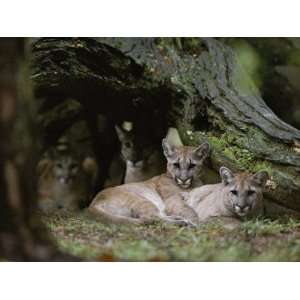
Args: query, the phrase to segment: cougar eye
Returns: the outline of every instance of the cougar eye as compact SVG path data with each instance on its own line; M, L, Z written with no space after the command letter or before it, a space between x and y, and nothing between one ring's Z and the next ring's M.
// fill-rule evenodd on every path
M231 190L230 192L234 195L236 196L238 194L237 190Z
M180 164L179 163L175 163L173 164L175 168L180 168Z
M256 191L251 190L250 189L247 193L248 196L250 196L256 193L254 192Z
M56 165L58 168L62 168L63 167L61 163L57 163Z
M124 143L125 147L130 148L131 146L130 142L126 142Z
M189 169L193 169L196 165L197 164L191 163L188 168Z

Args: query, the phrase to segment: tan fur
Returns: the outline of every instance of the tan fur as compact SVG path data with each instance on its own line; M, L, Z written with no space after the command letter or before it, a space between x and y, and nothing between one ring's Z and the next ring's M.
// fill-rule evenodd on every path
M182 194L187 204L195 210L199 218L199 222L206 222L216 218L240 220L246 217L253 217L261 215L263 212L263 188L267 178L266 172L259 172L254 175L246 173L242 173L235 175L228 169L223 166L220 170L223 182L218 184L206 185L196 188L190 192Z
M139 135L130 127L131 130L126 130L122 127L117 126L115 127L121 146L121 153L116 155L115 156L110 166L109 175L104 184L105 188L116 186L124 183L139 182L144 181L162 173L165 171L165 161L161 149L157 149L157 147L153 145L149 145L146 138ZM133 124L128 122L131 126Z
M61 211L74 211L89 204L90 199L93 186L94 186L97 175L98 169L96 161L91 158L87 158L82 161L74 178L70 184L65 184L61 182L54 176L55 159L46 158L39 161L37 168L38 180L38 207L42 212L51 213L58 210Z
M162 144L165 156L167 159L167 174L174 179L174 180L180 187L184 189L192 186L198 186L202 185L202 181L200 180L199 176L201 172L203 163L209 154L210 149L208 143L204 143L198 147L194 147L184 146L175 147L169 143L164 139Z
M130 161L126 161L126 170L125 174L124 183L141 182L163 173L165 170L165 160L163 157L162 152L155 148L148 150L152 152L148 155L145 155L141 161L134 163Z
M200 184L201 186L201 181L194 178L190 182L189 186L180 184L175 180L176 174L180 176L178 170L170 167L167 173L139 183L131 183L101 191L93 200L88 211L104 220L108 220L112 222L141 223L146 223L157 220L162 220L167 222L197 224L198 219L196 213L189 206L185 204L181 197L177 197L184 189L188 191ZM202 162L207 155L206 151L203 152L203 157L198 156L199 152L195 158L195 151L198 151L199 147L180 147L172 148L165 150L168 161L173 159L188 163L193 157L193 162L202 164ZM186 168L184 162L181 167Z
M155 177L147 181L138 183L131 183L103 190L94 198L89 208L89 211L105 220L120 223L148 223L159 219L164 221L178 223L197 223L197 216L193 210L184 203L181 199L174 201L174 196L182 191L168 175L164 174Z
M128 160L126 162L118 155L115 156L110 166L108 179L104 182L104 188L112 187L120 185L124 183L142 182L160 174L162 174L165 170L165 160L161 152L156 149L149 149L150 154L143 156L143 159L134 163Z
M148 145L148 147L145 147L142 151L141 161L134 162L129 159L130 155L126 155L123 151L123 157L126 163L126 169L124 179L124 183L141 182L149 179L153 177L161 174L166 171L165 166L166 161L163 156L162 149L157 147ZM171 145L172 145L178 149L180 155L180 149L185 149L189 147L185 147L184 148L177 129L170 127L168 130L166 137L166 142ZM121 144L124 141L120 138ZM136 145L135 148L139 148Z

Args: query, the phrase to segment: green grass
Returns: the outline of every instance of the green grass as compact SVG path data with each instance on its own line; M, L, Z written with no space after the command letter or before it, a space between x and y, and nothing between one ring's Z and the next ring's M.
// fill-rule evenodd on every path
M204 225L198 228L182 227L161 223L145 226L103 224L83 213L79 215L65 215L43 216L44 220L59 248L74 255L97 261L300 261L300 221L289 219L279 221L257 220L245 222L240 227L233 230L224 229L221 224L217 223Z

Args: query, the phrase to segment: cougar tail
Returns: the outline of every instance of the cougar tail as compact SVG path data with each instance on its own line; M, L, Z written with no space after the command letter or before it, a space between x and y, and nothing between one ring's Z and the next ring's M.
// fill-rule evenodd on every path
M125 224L144 224L144 221L140 219L123 216L117 215L112 214L107 212L103 209L98 207L96 208L91 206L88 208L88 212L93 216L98 219L102 222L106 223Z

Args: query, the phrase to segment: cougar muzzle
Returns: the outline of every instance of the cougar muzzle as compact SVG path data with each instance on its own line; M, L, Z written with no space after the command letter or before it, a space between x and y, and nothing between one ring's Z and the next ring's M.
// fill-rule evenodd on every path
M192 178L180 179L182 178L176 177L175 180L178 185L183 188L189 188L192 184Z

